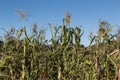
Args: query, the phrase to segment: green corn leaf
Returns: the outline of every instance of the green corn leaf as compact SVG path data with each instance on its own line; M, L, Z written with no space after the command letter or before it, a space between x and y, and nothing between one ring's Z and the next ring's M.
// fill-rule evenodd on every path
M91 39L90 44L91 45L92 44L96 37L95 36Z

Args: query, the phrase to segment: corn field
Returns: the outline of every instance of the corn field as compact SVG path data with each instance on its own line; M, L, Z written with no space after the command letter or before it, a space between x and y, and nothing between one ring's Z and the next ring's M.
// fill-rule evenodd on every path
M12 27L1 40L0 49L0 80L120 80L120 31L119 29L117 33L112 34L111 31L116 25L110 25L108 22L104 21L100 21L98 27L99 25L98 33L99 34L95 35L90 34L89 39L90 37L90 44L87 48L83 45L81 45L81 38L84 33L83 32L80 27L76 26L73 28L70 27L70 16L68 15L63 20L63 25L57 27L53 27L50 23L49 25L51 30L51 34L52 38L50 40L46 40L45 35L45 31L43 30L38 30L36 24L33 25L33 28L31 32L33 34L29 35L28 36L27 32L25 24L21 29L15 31Z

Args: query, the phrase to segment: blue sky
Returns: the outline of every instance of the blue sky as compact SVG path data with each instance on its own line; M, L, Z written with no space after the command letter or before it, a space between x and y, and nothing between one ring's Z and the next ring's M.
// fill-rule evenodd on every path
M82 37L82 44L87 45L89 45L89 41L88 37L90 32L92 32L95 34L97 33L98 27L98 21L100 18L107 21L111 24L120 24L120 0L0 0L0 34L1 36L4 32L5 33L1 28L3 28L7 30L12 26L13 26L17 29L19 29L22 27L22 23L20 22L20 18L16 13L17 10L24 10L22 11L29 10L30 15L25 23L28 31L30 31L32 27L30 26L34 23L37 22L40 28L43 28L44 25L47 29L47 33L46 37L49 38L50 36L49 28L48 23L50 23L57 26L62 25L62 19L63 19L66 12L70 12L71 16L71 27L80 26L81 26L83 32L84 30L84 34Z

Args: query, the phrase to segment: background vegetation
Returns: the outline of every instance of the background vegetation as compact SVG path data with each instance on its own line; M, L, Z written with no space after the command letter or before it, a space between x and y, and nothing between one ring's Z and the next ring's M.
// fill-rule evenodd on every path
M16 31L12 28L8 31L6 33L5 37L1 39L0 56L0 79L3 80L115 80L120 79L120 68L119 70L120 64L120 50L119 52L120 46L120 31L119 29L117 33L112 34L111 31L116 25L111 25L107 22L105 21L101 21L99 22L99 26L98 35L94 36L95 35L90 34L90 44L88 47L84 47L84 45L81 45L81 37L83 33L80 28L81 27L76 26L73 28L70 27L70 16L68 12L63 20L63 25L56 27L54 27L50 24L49 24L51 31L52 38L50 40L46 40L45 35L45 31L43 30L38 30L37 28L37 24L33 24L32 34L30 35L27 34L26 29L27 26L23 25L24 26L20 29ZM26 16L22 16L24 14L20 14L23 19Z

